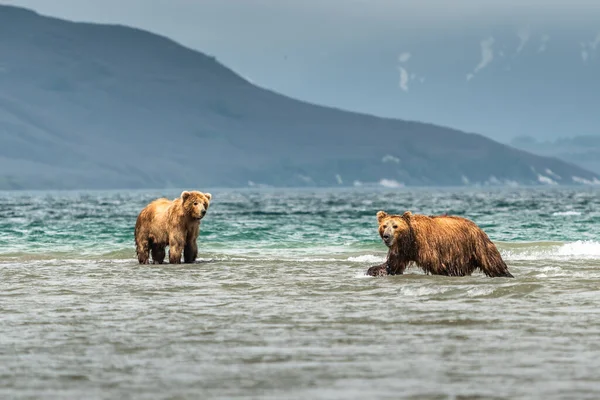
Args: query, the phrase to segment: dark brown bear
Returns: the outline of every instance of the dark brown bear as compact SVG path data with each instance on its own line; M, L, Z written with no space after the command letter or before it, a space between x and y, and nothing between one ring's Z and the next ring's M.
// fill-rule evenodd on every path
M408 211L401 215L390 215L382 211L378 211L377 216L379 224L379 234L389 250L386 262L381 265L370 267L366 275L377 276L402 274L410 262L414 262L428 274L452 276L462 276L471 275L477 268L490 277L512 277L506 265L496 247L485 233L473 222L465 218L454 216L436 216L414 215Z

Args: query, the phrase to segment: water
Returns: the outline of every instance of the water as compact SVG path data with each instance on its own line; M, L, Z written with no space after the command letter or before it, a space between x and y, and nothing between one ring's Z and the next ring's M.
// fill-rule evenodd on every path
M395 398L434 399L498 398L598 399L600 388L600 190L591 188L554 189L380 190L364 189L338 190L209 190L215 198L201 228L199 262L191 265L138 265L134 253L133 228L138 211L152 199L164 195L175 197L180 191L56 192L0 192L0 398L213 398L332 399ZM459 278L427 276L414 267L404 276L374 278L363 275L369 266L382 262L386 252L377 235L376 212L381 209L397 213L407 210L429 214L460 214L476 221L495 240L515 279L489 279L480 274Z

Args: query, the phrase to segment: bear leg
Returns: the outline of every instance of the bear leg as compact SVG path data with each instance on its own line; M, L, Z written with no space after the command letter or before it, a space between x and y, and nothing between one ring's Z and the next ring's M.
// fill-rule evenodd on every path
M484 271L485 274L489 277L503 277L514 278L514 276L510 273L506 267L504 268L503 269L501 265L498 269L493 269L490 271Z
M142 264L148 264L149 262L149 245L148 241L144 240L138 240L140 241L136 241L136 251L139 263Z
M488 258L492 261L487 264L485 268L480 268L487 276L492 277L502 277L515 278L508 270L508 268L504 261L500 258L499 252L496 251L496 254L493 254L493 257Z
M196 240L190 242L185 245L183 253L184 257L184 262L187 263L193 263L196 259L198 252Z
M488 241L485 251L479 254L475 265L489 277L503 277L514 278L514 276L509 272L507 267L495 245L490 241Z
M373 266L368 269L366 275L371 276L383 276L388 275L387 266L387 262L380 265Z
M169 262L172 264L181 264L182 246L178 244L173 244L175 245L170 245L169 250Z
M166 254L164 245L153 244L151 250L152 257L154 265L155 264L163 264Z
M389 275L402 275L404 272L407 266L408 262L404 260L400 259L401 260L394 258L388 258L387 265L387 271Z

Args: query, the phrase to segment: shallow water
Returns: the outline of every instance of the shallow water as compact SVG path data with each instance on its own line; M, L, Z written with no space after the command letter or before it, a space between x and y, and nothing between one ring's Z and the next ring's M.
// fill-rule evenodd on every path
M139 210L156 196L176 197L179 191L51 192L0 192L0 398L317 398L321 399L382 398L446 399L463 398L552 398L596 399L600 397L600 190L590 188L552 189L406 189L390 191L363 188L342 190L209 190L215 197L201 228L199 262L191 265L137 265L133 242L133 227ZM406 210L429 214L451 213L473 218L496 242L515 279L487 278L480 274L460 278L429 276L412 267L406 275L381 278L365 277L367 267L383 261L386 250L378 238L375 214L380 209L396 213Z

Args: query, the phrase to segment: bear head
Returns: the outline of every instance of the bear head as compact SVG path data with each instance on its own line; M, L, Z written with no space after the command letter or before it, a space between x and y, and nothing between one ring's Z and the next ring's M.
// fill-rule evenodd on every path
M408 236L410 232L410 218L412 215L410 211L406 211L403 215L390 215L383 211L378 211L377 216L379 227L379 233L382 239L388 248L394 247L399 243L399 238Z
M205 215L208 209L212 196L210 193L204 193L197 191L183 191L181 195L182 203L185 215L195 220L201 220Z

